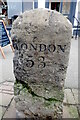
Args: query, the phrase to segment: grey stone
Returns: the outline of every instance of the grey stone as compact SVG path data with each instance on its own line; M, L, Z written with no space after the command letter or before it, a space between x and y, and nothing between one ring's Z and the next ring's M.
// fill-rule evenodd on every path
M39 97L35 95L35 96L30 94L28 90L27 89L22 87L24 89L21 89L20 93L17 95L15 94L16 107L19 112L25 115L25 118L35 118L37 117L42 119L42 120L47 118L50 117L51 117L51 119L57 118L61 118L62 116L63 109L62 108L62 103L59 101L53 100L49 100L42 97ZM19 83L15 84L15 86L18 90L18 87L16 86L20 85L20 83L18 84Z
M14 61L14 72L16 80L22 83L23 85L25 82L26 86L26 87L29 93L29 97L30 95L36 95L36 97L44 99L53 100L60 102L61 101L62 103L64 95L64 94L63 90L65 77L66 77L66 72L68 64L70 47L71 39L71 34L72 28L70 22L64 16L59 13L58 12L47 9L37 9L35 10L26 11L16 19L13 24L11 34L12 39L14 48L15 48L15 53L13 63ZM15 92L17 105L19 100L25 105L25 106L29 104L25 103L25 95L21 93L20 94L22 85L16 84L15 87ZM36 108L32 111L38 111L37 107L35 107ZM34 105L33 103L31 110L33 107L34 109ZM20 97L24 99L22 99L20 100ZM31 104L33 102L30 102L30 106ZM46 113L47 116L47 110L45 113ZM27 100L30 98L26 98ZM21 94L20 96L18 95ZM54 109L53 112L54 114ZM41 112L40 115L42 114Z

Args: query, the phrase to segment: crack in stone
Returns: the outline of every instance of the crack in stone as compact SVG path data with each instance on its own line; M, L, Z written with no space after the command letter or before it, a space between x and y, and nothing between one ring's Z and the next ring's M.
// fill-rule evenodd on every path
M28 85L29 84L23 81L20 81L16 79L16 83L14 84L18 84L18 83L22 84L22 86L24 87L20 89L18 92L18 96L19 95L21 90L24 90L22 89L25 88L26 88L30 94L34 97L42 98L47 101L51 101L50 102L52 101L59 102L64 102L55 98L46 98L42 96L40 96L35 93L33 92L35 91L32 91L31 87Z

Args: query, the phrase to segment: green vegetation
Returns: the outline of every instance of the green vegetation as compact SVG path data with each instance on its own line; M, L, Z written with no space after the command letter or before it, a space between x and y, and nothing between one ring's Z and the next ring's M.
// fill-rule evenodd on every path
M74 118L78 118L79 116L78 115L77 108L74 106L69 106L69 111L70 115Z
M46 98L42 96L40 96L35 93L34 94L34 90L33 92L32 90L28 84L28 83L23 82L25 81L16 81L15 83L14 92L15 90L15 95L19 95L20 93L20 91L24 90L24 92L28 91L33 97L37 97L42 98L50 103L46 103L47 105L52 103L50 102L55 102L53 103L58 102L63 102L55 98Z

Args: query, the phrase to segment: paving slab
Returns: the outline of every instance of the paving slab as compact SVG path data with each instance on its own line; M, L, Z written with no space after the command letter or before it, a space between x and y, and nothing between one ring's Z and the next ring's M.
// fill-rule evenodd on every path
M0 93L0 105L2 105L2 93Z
M78 91L78 101L80 105L80 88Z
M14 92L12 91L8 91L4 90L0 92L0 93L5 94L14 95Z
M80 37L79 40L72 39L71 44L70 55L69 59L69 63L68 67L67 72L65 83L65 87L68 88L77 88L78 90L78 82L79 84L78 77L78 66L79 68L78 61L78 47L79 49L78 45L78 41L80 41Z
M7 94L3 93L0 93L1 98L0 101L0 106L6 106L6 108L9 104L11 100L14 96L14 95Z
M66 97L66 99L65 103L68 104L76 104L75 101L74 97L72 93L71 89L66 89L65 88L64 93Z
M0 93L4 94L2 93L14 95L14 88L12 83L12 85L10 84L11 85L2 84L0 87Z
M4 85L2 84L1 88L2 90L11 91L13 87L14 86L10 86Z
M7 109L3 118L16 118L16 113L15 102L13 98L13 102L12 100L10 107Z
M1 119L4 114L6 110L6 108L5 107L1 107L0 105L0 120L1 120Z
M11 82L7 81L2 84L8 86L13 86L14 84L14 82L9 81Z
M4 58L2 56L0 51L0 83L4 82L2 81L8 81L6 80L10 81L14 81L15 79L13 72L13 58L14 54L11 49L10 45L7 46L3 48L2 48L6 57L6 59L2 59Z
M78 105L77 109L78 107L78 113L80 118L80 105Z
M79 104L78 97L78 90L76 89L72 89L73 96L75 100L75 103L78 104Z
M1 88L0 90L0 94L2 92Z
M63 118L79 118L78 111L77 112L77 107L72 105L66 105L68 106L64 106L63 109Z

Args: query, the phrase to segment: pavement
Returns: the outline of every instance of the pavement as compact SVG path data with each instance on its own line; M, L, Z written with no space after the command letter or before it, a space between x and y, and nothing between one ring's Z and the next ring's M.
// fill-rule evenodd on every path
M3 99L0 99L0 117L1 117L0 119L7 118L17 118L17 114L15 113L17 113L15 105L14 96L14 82L10 82L6 81L2 83L0 87L0 97ZM80 104L78 98L78 91L80 95L80 91L77 90L79 89L65 89L64 91L64 95L63 110L63 118L80 118L80 111L79 106Z
M69 64L68 68L65 82L65 86L64 95L65 95L63 105L63 118L80 118L80 102L79 104L80 99L79 97L80 91L78 83L79 83L78 78L78 41L80 38L78 40L72 39L71 42L71 48L70 55ZM16 118L16 111L14 97L14 84L15 78L13 72L13 55L14 55L10 47L11 46L6 46L8 47L3 48L3 50L6 56L6 59L3 59L0 53L0 119L5 118Z
M70 88L78 88L78 52L79 54L78 50L79 46L78 45L79 42L77 41L80 41L80 37L79 39L74 40L76 39L72 39L71 43L71 47L70 54L69 63L68 67L67 72L65 83L65 87Z
M11 48L9 44L8 46L4 47L3 49L6 59L2 59L4 58L2 56L0 51L0 83L4 82L5 81L14 81L15 79L13 72L13 59L14 53L13 53Z

